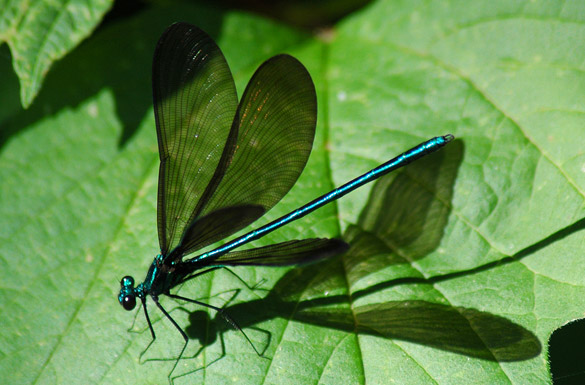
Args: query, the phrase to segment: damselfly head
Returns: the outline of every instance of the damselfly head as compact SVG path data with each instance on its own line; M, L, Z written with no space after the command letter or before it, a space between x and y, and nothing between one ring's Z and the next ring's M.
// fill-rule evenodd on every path
M118 299L123 308L129 311L134 309L136 305L136 297L134 287L135 280L130 276L126 276L121 279L120 284L121 284L121 288Z

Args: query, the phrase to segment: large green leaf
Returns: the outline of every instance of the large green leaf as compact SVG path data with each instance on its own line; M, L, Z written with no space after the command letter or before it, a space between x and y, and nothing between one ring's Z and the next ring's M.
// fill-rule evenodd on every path
M44 0L0 0L0 43L6 42L10 47L13 58L14 69L19 78L21 90L20 95L22 104L26 107L30 106L34 98L38 93L47 73L54 62L68 53L94 30L112 4L112 0L72 1L58 0L54 1Z
M318 88L319 114L318 134L308 167L289 195L259 222L265 223L430 137L451 132L458 138L448 147L256 242L257 246L294 238L341 236L353 246L345 256L299 269L253 268L233 269L250 288L226 270L208 274L181 287L180 294L224 307L267 358L258 357L242 335L208 310L163 298L163 304L191 337L185 356L174 371L175 383L336 383L549 383L546 342L555 328L582 315L585 302L583 243L585 156L580 146L584 85L581 78L584 6L556 8L538 3L504 1L481 7L464 2L412 2L380 1L336 26L323 41L262 19L234 12L223 13L196 5L157 8L105 28L55 66L31 110L0 113L0 304L3 322L0 334L0 374L8 384L165 383L183 342L177 330L149 303L157 341L142 355L151 338L142 313L127 313L116 303L120 277L128 273L141 280L157 251L155 214L158 159L149 81L152 53L158 36L172 21L183 20L199 25L217 40L232 68L240 92L259 63L280 51L295 55L307 66ZM13 74L0 84L0 96L18 98Z

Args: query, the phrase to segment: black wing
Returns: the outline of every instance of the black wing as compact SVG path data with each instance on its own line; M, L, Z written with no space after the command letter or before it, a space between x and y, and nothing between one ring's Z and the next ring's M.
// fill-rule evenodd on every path
M158 230L161 253L166 256L178 244L186 229L200 213L206 201L220 182L231 155L237 134L232 126L237 106L237 96L234 82L225 58L216 43L205 33L196 27L185 23L176 23L169 27L160 38L154 54L152 79L154 104L160 159L158 194Z
M327 239L316 238L312 239L293 240L257 248L231 252L223 255L213 260L212 264L233 266L240 265L267 266L278 266L295 265L308 263L340 254L348 250L349 245L340 239Z
M234 124L238 134L235 150L224 176L214 193L205 204L199 219L195 219L186 231L178 249L185 255L222 239L247 226L273 207L294 185L305 166L311 150L315 132L317 107L314 85L307 70L299 61L288 55L278 55L264 62L250 80L239 105ZM213 229L208 228L209 222L213 223Z

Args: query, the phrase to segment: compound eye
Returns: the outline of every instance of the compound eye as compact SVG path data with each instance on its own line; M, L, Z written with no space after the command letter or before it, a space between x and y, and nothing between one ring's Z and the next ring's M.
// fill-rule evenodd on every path
M134 281L133 277L129 276L126 276L121 279L120 283L122 287L134 287Z
M128 311L135 309L136 303L135 295L131 294L128 295L124 296L122 301L121 303L124 309Z

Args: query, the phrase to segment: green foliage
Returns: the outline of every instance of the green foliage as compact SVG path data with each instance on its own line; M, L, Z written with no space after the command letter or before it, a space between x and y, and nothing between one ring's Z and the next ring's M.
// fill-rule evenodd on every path
M73 49L94 30L112 4L109 0L75 1L56 0L58 1L36 0L21 1L17 0L0 0L0 42L6 42L10 47L13 58L14 71L18 74L21 90L20 96L22 104L27 108L39 92L42 83L52 65Z
M11 104L0 112L0 305L3 315L0 336L0 375L9 384L165 384L183 339L149 302L157 340L141 357L151 338L143 315L128 314L116 303L120 277L129 274L141 281L157 250L155 214L158 157L150 90L150 69L154 44L166 26L179 19L199 25L218 41L234 73L239 93L261 61L282 51L296 56L308 67L318 90L319 111L318 136L308 165L296 186L258 225L273 219L430 137L451 133L458 139L442 150L258 241L256 245L316 236L341 236L353 246L344 257L298 269L234 268L243 281L260 286L250 290L229 272L218 271L184 285L180 294L224 307L268 358L258 357L240 333L231 329L215 313L164 298L163 304L191 337L186 354L174 373L176 383L303 384L472 383L550 383L545 343L554 329L583 315L585 297L583 245L585 173L585 154L582 148L584 89L582 66L585 8L580 4L527 2L444 2L380 1L341 22L321 39L239 12L225 13L193 4L151 9L103 28L59 62L42 80L52 58L60 57L80 40L54 41L46 28L36 33L54 45L53 51L19 48L36 56L15 53L16 42L26 40L22 25L8 17L7 5L0 18L2 35L15 59L43 63L25 77L18 68L24 104L29 104L43 79L42 92L26 112ZM1 100L17 100L16 77L2 61Z

